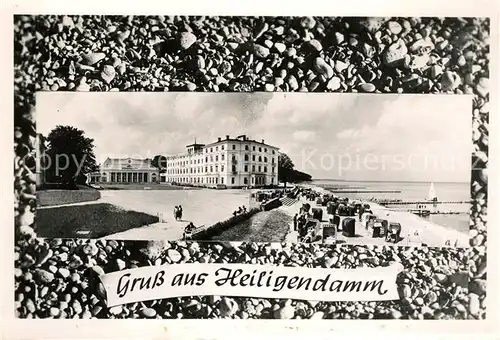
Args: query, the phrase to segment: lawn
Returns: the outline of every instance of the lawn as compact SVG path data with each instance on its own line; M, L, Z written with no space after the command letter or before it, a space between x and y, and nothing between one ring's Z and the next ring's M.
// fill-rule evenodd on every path
M39 237L56 238L97 238L154 223L159 221L158 217L144 213L122 209L114 205L105 203L96 203L94 204L59 207L40 209L37 212L37 231ZM86 233L76 233L82 231Z
M77 190L65 190L57 189L45 190L41 190L36 192L38 206L48 206L68 204L83 202L95 201L102 197L99 191L94 189L88 188Z

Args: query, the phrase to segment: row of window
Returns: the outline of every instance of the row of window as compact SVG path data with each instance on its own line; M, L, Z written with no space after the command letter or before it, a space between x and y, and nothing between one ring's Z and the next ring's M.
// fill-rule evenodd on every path
M214 152L214 148L216 152L219 151L218 145L214 147L210 147L210 153ZM232 144L232 150L236 150L236 145L234 144ZM248 151L249 151L249 145L245 145L245 150ZM257 150L256 146L252 146L252 151L256 151ZM258 151L261 152L262 152L263 148L262 147L258 147ZM209 149L207 147L205 150L205 153L209 153ZM266 154L268 151L268 150L265 146L264 151ZM224 145L221 145L221 151L224 150ZM275 154L275 150L272 150L272 154L274 155Z
M167 172L169 174L174 174L203 173L203 167L194 168L168 169ZM258 166L252 165L252 172L257 172L255 171L261 172L268 173L268 167L259 165ZM205 166L205 172L209 172L208 170L210 169L210 173L213 173L215 168L215 172L219 172L219 165L211 166ZM231 171L233 172L237 172L237 166L232 164ZM248 172L249 166L245 164L243 172ZM220 172L224 172L225 168L224 165L220 165ZM276 172L275 171L275 167L273 165L272 169L272 173Z
M168 178L168 182L175 182L195 184L224 184L224 177L210 177L202 178L198 177L196 178ZM251 180L251 184L261 185L266 184L264 177L259 177L253 178L252 176ZM247 177L243 177L243 185L248 185L249 181ZM235 177L231 177L231 184L235 185ZM271 178L271 184L274 184L274 178Z
M173 166L186 166L189 164L202 164L201 159L196 159L198 160L191 160L190 162L186 161L182 161L177 163L174 163ZM265 155L264 157L260 156L256 157L256 155L252 155L252 161L257 162L261 162L268 163L268 159ZM219 161L219 155L215 155L215 159L214 156L210 156L210 162L214 162L214 158L216 163L217 162ZM245 161L249 161L249 155L245 153L244 158ZM226 160L224 155L220 155L220 160L222 161ZM207 155L205 158L205 163L209 163L209 158ZM237 160L235 156L233 154L232 161L236 161ZM275 160L274 156L271 160L271 163L274 164ZM166 167L172 166L172 164L170 164Z

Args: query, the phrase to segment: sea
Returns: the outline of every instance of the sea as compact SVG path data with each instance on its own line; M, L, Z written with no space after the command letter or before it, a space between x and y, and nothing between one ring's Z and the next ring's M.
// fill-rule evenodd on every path
M310 184L332 190L336 195L353 199L360 199L367 200L372 198L408 201L424 201L428 198L431 182L397 182L353 181L325 180L314 180ZM430 203L426 205L428 210L436 212L456 212L459 214L431 214L430 216L421 218L428 219L437 224L463 232L468 234L469 226L469 217L470 203L450 204L440 204L434 205ZM433 182L434 191L439 201L451 201L456 202L461 201L470 202L470 183ZM415 209L416 205L390 205L389 208L402 209ZM355 193L348 193L342 191L358 191Z

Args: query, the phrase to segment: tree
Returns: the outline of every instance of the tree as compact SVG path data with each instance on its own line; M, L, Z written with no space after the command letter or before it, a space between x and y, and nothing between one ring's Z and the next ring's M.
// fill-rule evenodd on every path
M165 170L167 166L167 159L165 156L161 155L156 155L151 161L151 166L152 166L158 169L158 179L160 182L160 175L161 173L165 173Z
M278 180L282 182L284 182L284 186L286 189L286 184L291 180L291 176L294 169L294 164L293 162L287 154L281 153L278 158Z
M47 143L46 157L47 163L46 175L48 180L52 182L60 182L76 189L76 184L84 184L86 179L86 174L97 170L97 166L94 151L94 140L85 136L83 131L71 126L63 126L59 125L49 133L46 139Z

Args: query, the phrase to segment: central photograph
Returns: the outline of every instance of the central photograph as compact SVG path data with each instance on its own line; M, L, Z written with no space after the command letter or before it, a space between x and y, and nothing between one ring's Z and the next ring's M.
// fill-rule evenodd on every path
M37 96L37 229L39 238L101 238L121 240L172 240L273 242L466 247L468 243L472 141L470 113L473 99L469 96L423 95L265 93L215 93L165 92L150 93L40 92Z

